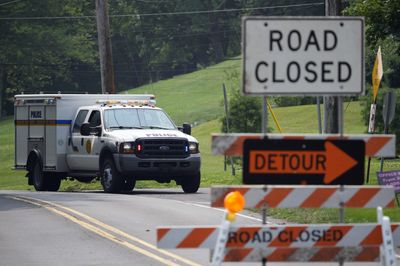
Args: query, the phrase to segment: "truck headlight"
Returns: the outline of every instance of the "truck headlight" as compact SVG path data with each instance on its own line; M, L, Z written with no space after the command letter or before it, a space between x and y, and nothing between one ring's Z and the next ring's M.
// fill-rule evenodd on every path
M133 154L135 150L135 144L131 142L124 142L126 143L121 143L119 148L119 152L125 154Z
M192 155L193 154L199 153L199 144L195 142L189 142L189 151Z

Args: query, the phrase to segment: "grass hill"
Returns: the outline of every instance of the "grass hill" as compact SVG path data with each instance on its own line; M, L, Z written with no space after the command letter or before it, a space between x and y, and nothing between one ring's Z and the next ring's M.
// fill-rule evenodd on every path
M233 177L227 172L223 172L223 156L211 156L211 140L210 133L219 132L221 127L219 119L213 119L223 115L223 110L219 107L219 103L215 102L213 105L209 104L198 107L199 113L203 113L207 114L213 110L218 110L213 112L208 119L197 114L192 114L199 117L199 121L206 121L193 128L193 134L200 142L203 164L202 174L203 178L203 185L240 183L240 177ZM14 132L13 119L9 118L1 121L0 126L1 159L0 170L2 174L0 180L0 189L25 189L29 188L26 184L26 179L23 171L15 171L11 170L14 162ZM315 105L293 106L292 107L276 108L274 110L284 133L317 133L318 129L316 109ZM347 103L348 107L345 114L345 133L361 133L363 129L360 113L361 108L358 102ZM81 189L100 188L99 184L92 184L88 185L75 182L63 182L62 189L66 190ZM178 93L175 98L168 103L164 103L166 107L172 110L170 116L175 117L174 109L181 111L178 103L187 96L181 97ZM276 133L277 130L270 117L269 119L270 125ZM148 184L149 182L140 182L139 186ZM162 91L167 89L159 89ZM150 184L153 186L158 184Z
M210 67L191 73L175 77L167 80L161 81L126 91L126 93L150 93L156 95L157 105L167 111L178 125L184 122L189 122L193 124L198 124L215 119L221 116L223 109L223 95L222 86L224 82L229 89L232 84L229 84L228 76L235 72L240 73L240 60L232 59Z
M157 105L166 110L178 125L184 122L189 122L196 125L193 129L193 134L200 142L200 148L202 155L202 186L209 186L219 184L241 184L241 172L239 168L235 177L228 171L224 172L223 156L211 156L211 133L220 131L220 123L218 118L222 117L224 112L222 103L223 97L221 84L226 83L227 88L232 88L234 85L228 77L234 72L240 72L240 60L229 60L211 67L192 73L175 77L168 80L158 82L130 90L125 93L151 93L156 95ZM13 118L9 117L0 121L0 189L34 189L27 185L24 171L12 171L14 160L14 129ZM284 133L318 133L317 113L315 105L273 108ZM293 220L299 222L331 222L337 219L337 210L320 212L316 211L277 211L271 210L273 214L281 218ZM346 102L344 106L344 132L358 134L365 132L366 128L361 119L361 107L359 102ZM79 183L74 181L63 181L61 190L68 191L86 189L100 189L99 182L88 184ZM371 211L351 212L348 217L349 221L375 221L375 210ZM375 174L379 167L378 159L372 159L371 183L376 183ZM399 162L387 162L385 170L400 169ZM394 220L400 220L400 212L394 210L385 212ZM137 187L152 186L156 187L166 186L151 182L138 182ZM276 128L269 117L268 122L276 133Z

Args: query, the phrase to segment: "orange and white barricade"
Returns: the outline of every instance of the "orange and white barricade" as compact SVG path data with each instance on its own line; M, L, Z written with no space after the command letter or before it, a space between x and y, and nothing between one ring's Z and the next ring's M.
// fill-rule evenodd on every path
M211 207L226 207L225 200L226 195L233 192L242 194L246 200L242 204L244 208L294 208L298 207L303 208L378 208L378 223L362 224L324 224L241 226L225 222L225 226L186 226L158 227L157 232L157 244L159 248L173 249L178 248L198 248L211 249L214 255L218 250L218 258L222 261L259 261L294 261L299 262L336 261L340 262L347 261L380 261L387 266L396 265L394 246L400 247L400 224L396 223L390 224L389 218L384 216L379 206L394 208L394 187L364 186L283 186L261 185L259 186L228 186L212 187L211 192ZM224 249L218 243L222 238ZM220 262L212 265L219 265Z
M243 156L243 144L246 139L258 139L260 140L266 138L271 139L294 140L320 139L321 140L363 140L366 146L365 155L371 157L395 157L396 153L395 151L396 135L363 134L355 135L350 135L326 134L322 135L314 134L270 134L238 133L231 133L227 134L212 134L212 153L216 155L239 156Z
M340 208L342 203L344 208L375 208L379 206L387 208L391 208L395 207L395 198L394 200L395 191L393 187L389 186L326 186L310 185L306 186L298 185L243 185L239 186L216 186L211 188L211 207L223 207L224 196L232 191L238 191L243 194L246 200L245 208L260 208L266 205L270 208Z
M271 261L336 261L340 258L346 261L378 261L380 256L379 247L384 244L381 225L373 224L315 224L311 225L288 225L238 226L230 226L224 253L224 261L260 261L264 259ZM162 227L157 229L157 243L159 248L173 249L180 248L194 248L213 249L218 238L219 227L211 227L178 226L174 227ZM400 224L391 224L390 228L394 246L400 246Z

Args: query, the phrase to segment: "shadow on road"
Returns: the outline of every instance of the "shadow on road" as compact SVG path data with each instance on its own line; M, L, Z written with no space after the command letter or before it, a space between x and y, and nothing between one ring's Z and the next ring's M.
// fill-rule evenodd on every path
M10 196L11 195L1 194L0 195L0 212L15 210L20 209L25 209L40 208L36 206L26 203L9 198Z
M205 190L200 190L196 193L185 193L185 192L173 189L163 189L159 188L161 189L133 189L135 190L129 192L111 193L107 193L103 191L98 190L94 191L84 191L84 193L93 193L104 194L108 194L113 195L111 194L122 195L202 195L207 194L209 193ZM76 191L74 192L67 192L70 193L82 193L82 191Z

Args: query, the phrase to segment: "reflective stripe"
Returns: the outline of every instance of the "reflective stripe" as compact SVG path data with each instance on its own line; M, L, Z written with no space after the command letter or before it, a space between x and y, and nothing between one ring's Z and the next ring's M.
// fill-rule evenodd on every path
M39 126L43 125L50 126L70 126L72 122L72 120L54 120L50 119L48 120L15 120L15 125L18 126Z
M359 140L363 140L366 145L366 156L375 157L395 157L395 151L396 135L378 135L380 134L373 135L369 134L351 135L345 135L342 137L339 135L314 135L310 134L304 135L295 135L273 134L261 135L263 134L237 133L232 133L228 134L212 134L212 152L214 155L243 156L243 144L246 139L261 139L265 138L272 139L296 139L300 140L304 139L333 140L338 139Z
M294 185L290 186L268 185L261 185L253 186L244 185L240 186L216 186L211 188L211 207L223 207L223 199L229 192L236 191L241 191L246 201L245 208L260 208L265 204L271 208L340 208L340 203L344 203L344 206L350 208L375 208L379 206L390 208L395 208L395 201L394 203L395 196L394 187L384 186L345 186L342 191L339 186L308 186Z

